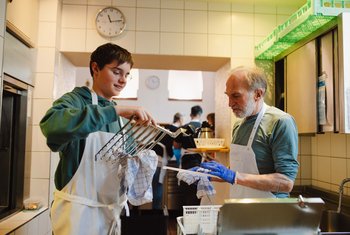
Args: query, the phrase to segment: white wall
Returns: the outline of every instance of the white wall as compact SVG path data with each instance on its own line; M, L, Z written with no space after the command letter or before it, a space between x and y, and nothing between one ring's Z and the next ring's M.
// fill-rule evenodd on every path
M118 104L123 105L136 105L145 107L154 117L159 123L171 123L175 113L179 112L183 114L185 123L190 121L190 110L193 105L200 105L203 109L202 121L205 121L207 113L215 112L215 73L213 72L203 72L203 97L202 101L168 101L168 70L161 70L141 69L139 72L139 81L138 100L122 100L118 101ZM87 79L92 84L89 68L82 67L77 69L76 74L76 86L85 86ZM160 79L160 86L156 89L152 90L146 87L145 82L146 78L152 75L157 75Z

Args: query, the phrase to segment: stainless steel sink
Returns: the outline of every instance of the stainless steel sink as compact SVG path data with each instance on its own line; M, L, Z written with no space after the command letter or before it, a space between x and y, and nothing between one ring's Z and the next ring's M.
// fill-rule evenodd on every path
M350 215L345 214L341 212L339 213L336 211L326 210L328 211L323 211L320 224L320 228L321 232L349 232L350 235ZM348 234L346 233L340 233L343 234Z

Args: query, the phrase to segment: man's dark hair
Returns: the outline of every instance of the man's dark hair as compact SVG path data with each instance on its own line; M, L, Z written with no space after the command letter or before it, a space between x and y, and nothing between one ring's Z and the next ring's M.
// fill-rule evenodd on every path
M103 69L103 67L107 64L112 63L114 60L118 62L118 64L129 63L131 67L134 65L131 53L125 49L115 44L109 43L107 43L100 46L93 52L92 53L90 57L90 73L92 77L93 75L92 66L91 66L93 62L96 62L99 68L99 69Z
M201 107L202 106L197 105L195 107L194 105L191 109L191 116L195 116L200 115L204 112L203 111Z
M182 114L178 112L174 115L173 119L173 123L177 122L178 120L179 122L182 116Z

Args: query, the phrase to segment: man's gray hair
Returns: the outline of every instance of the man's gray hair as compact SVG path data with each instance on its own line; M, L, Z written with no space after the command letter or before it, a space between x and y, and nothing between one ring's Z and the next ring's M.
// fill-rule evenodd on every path
M265 73L260 69L256 67L239 66L234 69L230 72L229 77L233 75L240 76L238 75L243 75L246 79L248 83L249 87L250 90L253 91L259 88L263 88L265 93L267 89L267 81Z

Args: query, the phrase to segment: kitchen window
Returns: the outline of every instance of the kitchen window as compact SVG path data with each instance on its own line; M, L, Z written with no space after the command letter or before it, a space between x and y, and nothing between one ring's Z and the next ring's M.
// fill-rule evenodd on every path
M202 101L203 87L203 75L201 71L189 71L169 70L168 85L169 94L168 99L171 100Z

